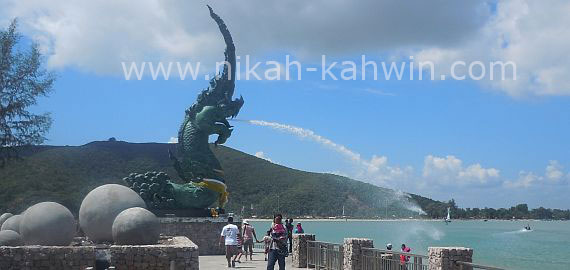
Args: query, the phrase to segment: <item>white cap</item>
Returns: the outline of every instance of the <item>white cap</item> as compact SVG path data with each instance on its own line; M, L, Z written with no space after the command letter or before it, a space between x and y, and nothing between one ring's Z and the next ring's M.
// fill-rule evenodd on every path
M249 226L249 222L248 219L244 219L243 222L243 224L248 224Z

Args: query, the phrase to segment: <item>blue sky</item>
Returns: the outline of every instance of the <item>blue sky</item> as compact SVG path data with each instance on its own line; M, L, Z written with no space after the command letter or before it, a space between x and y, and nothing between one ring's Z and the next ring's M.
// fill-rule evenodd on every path
M288 11L254 1L244 3L238 8L235 3L215 3L214 8L226 21L234 37L239 54L251 54L254 59L284 61L284 54L290 54L305 65L319 67L321 54L325 54L332 60L359 60L362 54L375 61L427 60L435 62L439 70L434 73L449 75L448 66L453 61L513 61L517 63L517 80L493 81L487 79L458 81L446 80L361 80L347 81L321 80L320 73L303 73L301 81L237 81L236 96L243 95L245 104L237 118L245 120L260 120L307 129L337 145L310 136L302 138L299 134L235 121L235 131L226 145L289 167L316 172L330 172L443 200L454 198L463 207L505 207L524 202L534 206L569 208L570 174L570 84L565 72L570 70L567 34L547 35L555 30L569 34L567 29L559 29L541 14L557 9L522 0L490 5L485 2L463 5L437 3L425 10L420 2L397 4L390 1L364 2L373 10L381 7L386 16L394 16L394 24L389 27L380 26L380 20L345 1L329 5L319 1L305 6L295 1L291 8L302 7L311 23L304 27L303 21L282 25L276 20ZM88 8L56 1L50 5L9 2L2 18L19 16L21 28L27 40L37 40L45 52L49 69L59 74L54 93L40 101L35 111L52 113L54 123L46 143L56 145L79 145L112 137L129 142L168 142L176 133L186 108L192 104L199 91L208 85L204 80L153 80L147 75L141 80L125 80L120 69L120 61L201 61L208 63L223 60L223 43L214 25L200 5L177 2L178 9L188 8L188 17L174 9L149 0L134 8L120 1L116 5L103 1ZM239 15L252 4L262 5L253 13L266 20L263 26ZM129 28L127 17L136 22L160 18L148 27ZM378 25L372 38L359 28L369 24ZM99 19L88 15L98 10L113 10ZM411 21L399 21L398 12L414 15ZM554 1L558 9L569 10L567 3ZM347 19L334 19L340 10L346 10ZM267 30L269 26L279 27L279 35ZM548 13L564 20L563 12ZM531 37L540 31L542 43ZM310 16L314 9L322 11L321 15ZM213 68L206 67L203 74L213 73ZM4 28L8 20L0 20ZM188 25L177 29L184 22Z

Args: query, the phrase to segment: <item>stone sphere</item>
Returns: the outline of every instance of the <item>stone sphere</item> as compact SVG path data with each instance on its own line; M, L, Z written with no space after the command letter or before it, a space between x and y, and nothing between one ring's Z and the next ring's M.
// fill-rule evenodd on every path
M112 229L113 223L118 214L127 209L134 207L138 207L147 208L144 200L134 191L124 186L116 184L108 184L96 188L89 193L84 199L80 207L79 216L79 220L80 226L87 237L92 241L97 243L104 242L109 242L113 241Z
M34 205L27 209L22 216L20 227L20 234L27 245L61 246L65 246L69 245L75 236L76 228L75 220L73 214L64 206L58 203L52 202L43 202Z
M10 230L14 231L18 233L20 232L21 215L14 215L10 217L3 223L1 229L0 227L0 231L6 230Z
M5 213L1 215L0 216L0 229L2 225L6 220L12 216L14 215L10 213Z
M1 231L0 232L0 246L19 246L23 245L23 241L21 236L17 232L10 230L3 230Z
M116 245L148 245L155 244L159 241L160 227L158 218L151 212L143 208L135 207L123 211L117 216L113 223L112 229L113 239Z

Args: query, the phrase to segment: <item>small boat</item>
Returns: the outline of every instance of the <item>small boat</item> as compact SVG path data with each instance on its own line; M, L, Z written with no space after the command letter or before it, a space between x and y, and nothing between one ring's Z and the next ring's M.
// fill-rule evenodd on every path
M450 213L450 209L448 206L447 212L447 216L444 220L446 224L450 223L451 221Z
M531 231L532 230L529 224L526 224L528 225L524 227L524 230L529 231Z

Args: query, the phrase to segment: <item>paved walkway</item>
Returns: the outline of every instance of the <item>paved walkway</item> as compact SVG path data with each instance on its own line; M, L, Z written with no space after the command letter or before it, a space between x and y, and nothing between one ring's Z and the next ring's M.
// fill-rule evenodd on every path
M227 268L227 263L225 257L220 255L214 256L200 256L199 259L200 269L214 270L233 269L267 269L267 263L264 259L264 254L260 253L254 253L253 257L253 261L246 260L242 255L241 259L242 263L236 263L236 268ZM292 263L291 259L292 257L291 255L286 258L286 269L290 270L301 269L291 267ZM278 265L276 265L274 270L278 270Z

